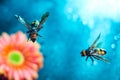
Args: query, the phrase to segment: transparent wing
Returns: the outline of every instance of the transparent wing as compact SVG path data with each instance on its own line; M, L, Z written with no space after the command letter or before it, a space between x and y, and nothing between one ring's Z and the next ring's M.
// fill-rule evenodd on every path
M107 59L102 57L98 55L91 55L96 59L101 60L107 63L110 63L108 59L107 61Z
M99 40L101 33L100 33L96 39L90 47L90 49L93 49L94 48L97 41Z
M42 17L41 18L41 19L37 28L37 32L38 31L42 28L42 24L45 22L49 15L49 12L45 12L47 13L44 13Z
M96 46L98 48L102 46L103 42L99 42Z
M22 16L15 15L15 16L19 22L20 21L23 25L25 25L29 31L31 28L30 24L21 17Z

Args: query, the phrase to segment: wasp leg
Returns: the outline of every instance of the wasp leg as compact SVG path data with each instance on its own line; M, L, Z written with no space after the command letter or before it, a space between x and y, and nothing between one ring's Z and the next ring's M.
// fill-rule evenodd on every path
M29 32L30 31L26 31L25 34L27 35ZM30 36L29 34L27 42L29 41Z
M89 56L87 56L86 58L86 62L88 60Z
M92 61L93 64L94 60L91 55L90 58Z
M39 37L43 37L41 35L37 34Z
M41 27L37 29L37 31L41 30L43 27L42 25Z
M29 39L29 37L27 41L28 43Z
M30 33L30 31L26 31L26 33Z
M30 36L29 34L27 42L29 41Z
M31 29L31 30L26 31L26 33L30 33L34 30Z

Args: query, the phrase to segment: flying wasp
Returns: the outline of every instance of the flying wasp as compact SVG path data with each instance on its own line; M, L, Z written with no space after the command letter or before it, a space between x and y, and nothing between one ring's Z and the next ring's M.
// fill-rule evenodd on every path
M37 36L42 37L42 36L37 33L44 27L42 26L44 22L45 22L49 15L49 12L47 12L43 14L40 21L36 20L31 23L32 24L29 23L20 16L16 15L14 16L24 25L25 25L28 30L26 33L30 34L28 36L28 41L29 39L33 42L35 42L37 38Z
M94 61L93 57L94 58L98 60L101 60L105 62L109 63L109 59L108 61L107 59L102 57L103 56L107 53L106 50L105 50L101 48L97 48L98 43L96 46L96 44L100 37L101 34L101 32L93 43L88 49L84 50L81 51L81 56L84 57L86 56L86 61L87 61L89 57L92 61L93 63Z

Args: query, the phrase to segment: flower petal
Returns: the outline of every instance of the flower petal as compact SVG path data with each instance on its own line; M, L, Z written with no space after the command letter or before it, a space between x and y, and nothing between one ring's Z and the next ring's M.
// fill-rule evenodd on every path
M25 35L21 32L18 32L16 35L15 41L16 40L18 44L21 44L26 43L27 40Z
M2 33L3 37L3 41L4 40L6 44L9 44L10 40L10 38L8 34L6 33Z
M32 80L32 76L31 75L28 71L28 70L25 69L22 71L24 75L25 76L23 77L27 80Z
M8 34L4 33L3 34L0 38L0 53L1 51L0 56L0 70L3 70L3 73L7 75L6 76L10 79L19 80L25 79L30 80L30 79L32 80L34 77L34 79L38 78L38 74L37 73L38 69L40 69L43 65L43 57L41 53L39 51L39 44L35 43L31 43L27 42L27 39L24 33L20 32L19 32L15 34L12 34L10 37ZM11 62L8 61L12 58L11 57L9 58L7 57L15 51L21 52L19 54L23 55L24 60L23 63L18 66L19 65L15 65ZM15 58L13 59L18 60L18 57L17 59Z
M37 72L31 69L32 68L27 68L27 71L31 74L34 79L37 79L38 77L38 76Z
M17 70L14 70L13 75L14 79L17 80L21 80L18 74Z

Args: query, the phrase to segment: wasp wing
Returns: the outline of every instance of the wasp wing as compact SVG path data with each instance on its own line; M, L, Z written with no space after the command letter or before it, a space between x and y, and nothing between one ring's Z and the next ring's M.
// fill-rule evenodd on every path
M103 42L99 42L96 46L98 48L102 46Z
M96 39L90 47L90 49L93 49L94 48L97 41L99 40L101 33L100 33Z
M47 12L43 14L39 23L38 28L37 26L37 31L38 31L42 28L42 24L45 22L49 15L49 12Z
M15 16L19 22L20 21L23 25L25 25L29 31L31 28L30 24L21 17L22 16L15 15Z
M107 63L110 63L108 59L107 61L107 59L102 57L98 55L91 55L96 59L101 60Z

